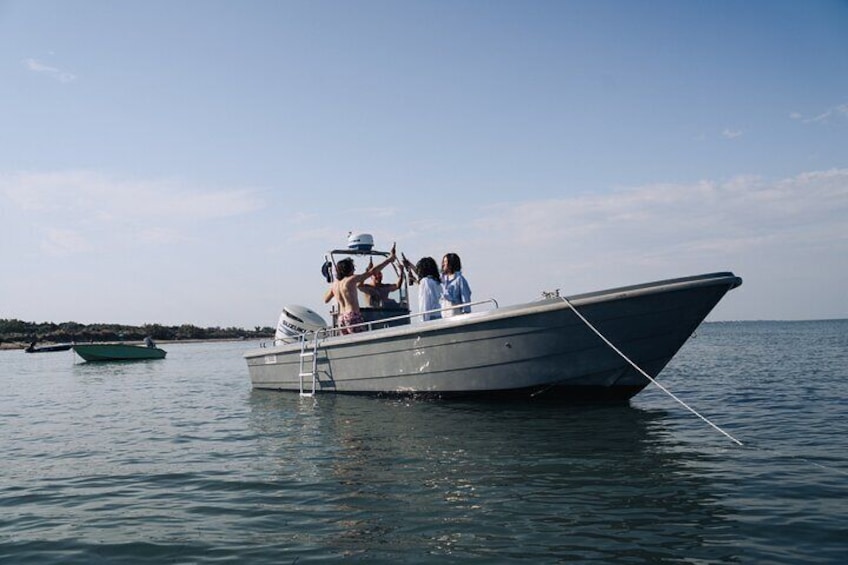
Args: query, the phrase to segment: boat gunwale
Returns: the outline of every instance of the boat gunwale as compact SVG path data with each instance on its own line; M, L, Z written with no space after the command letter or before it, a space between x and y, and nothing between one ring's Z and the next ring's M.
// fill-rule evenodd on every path
M731 272L724 271L657 281L602 290L565 297L560 296L544 297L536 301L495 308L481 312L474 312L422 323L388 327L346 335L328 335L320 339L321 348L349 345L367 344L377 341L410 335L429 334L453 329L459 326L468 326L532 314L536 314L628 298L632 298L701 287L729 285L729 290L742 285L742 279ZM286 354L300 351L302 339L298 338L290 343L258 348L246 351L243 355L244 359L254 359L279 354ZM422 314L412 313L407 316L413 318ZM325 328L330 331L338 328Z

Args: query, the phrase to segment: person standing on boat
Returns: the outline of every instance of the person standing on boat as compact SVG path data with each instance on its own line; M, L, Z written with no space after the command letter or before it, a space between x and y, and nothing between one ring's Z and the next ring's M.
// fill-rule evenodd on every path
M404 280L404 271L401 269L399 273L399 277L397 282L393 284L383 283L382 272L376 269L372 275L373 284L360 284L358 288L366 295L370 307L379 308L396 308L399 306L398 302L390 297L390 293L398 290L402 287Z
M464 277L461 272L462 267L460 257L454 253L448 253L443 257L442 264L442 284L443 288L442 307L447 308L453 305L466 304L471 303L471 290L467 281ZM449 317L463 313L468 313L471 311L470 306L466 306L443 311L443 317Z
M438 266L432 257L424 257L419 260L415 266L416 273L419 281L419 289L418 296L419 312L426 312L441 309L440 300L442 296L442 288ZM422 320L425 321L439 319L442 317L440 312L436 311L422 314Z
M372 277L375 272L380 271L396 259L396 252L394 244L389 255L382 263L367 269L363 274L354 274L355 266L352 258L341 259L336 265L336 280L325 293L324 298L326 304L335 297L338 304L339 310L338 324L343 335L366 330L364 326L350 327L364 322L360 309L357 292L357 287Z

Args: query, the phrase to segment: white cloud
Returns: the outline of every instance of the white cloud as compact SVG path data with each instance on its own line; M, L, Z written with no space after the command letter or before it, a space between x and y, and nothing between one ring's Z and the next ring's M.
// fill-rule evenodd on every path
M825 124L832 123L837 120L848 119L848 103L844 103L830 108L812 117L807 117L800 113L794 112L790 114L790 119L799 120L805 123L814 123Z
M153 227L148 229L144 229L139 232L139 238L146 243L160 245L177 243L185 241L188 239L177 230L163 227Z
M727 139L734 139L742 136L744 132L741 130L734 130L727 128L722 131L722 136Z
M212 190L195 187L183 181L172 179L139 180L118 178L96 172L84 171L62 171L46 173L28 173L0 174L0 190L23 210L28 211L62 210L107 219L118 218L122 219L141 218L148 220L177 217L185 221L203 220L234 216L250 212L262 206L255 191L246 189Z
M23 64L32 72L43 74L62 83L66 83L73 82L77 78L75 74L46 64L32 58L28 58L23 61Z
M50 255L59 256L71 255L91 250L91 245L85 236L74 230L54 228L45 229L44 238L41 243L41 250Z
M363 218L364 221L371 218L378 220L392 217L397 214L397 209L393 207L364 207L351 210L349 212L359 218Z
M35 225L39 226L44 238L43 249L53 252L87 251L91 245L81 245L88 238L102 242L121 238L162 244L190 239L186 233L196 224L250 213L263 205L255 191L246 189L213 190L199 188L178 180L146 180L124 179L89 171L62 171L46 173L24 172L0 175L0 197L4 197ZM77 242L62 246L62 240Z
M784 239L813 238L815 234L839 232L848 236L848 227L843 220L848 214L848 168L800 174L787 179L769 181L757 176L738 176L723 182L705 181L689 184L657 184L626 189L608 194L495 206L476 222L477 227L495 237L499 234L507 234L521 245L538 245L552 240L568 246L591 236L595 244L625 240L629 247L652 242L660 249L720 241L723 248L728 240L753 243L765 236L775 236Z
M501 306L534 299L544 290L560 289L567 294L711 271L731 270L745 278L745 284L723 301L714 319L804 319L848 316L848 301L842 288L848 275L848 168L807 172L778 180L752 175L685 183L661 183L623 188L605 193L485 205L467 209L463 221L452 220L438 207L411 211L399 208L394 215L345 209L321 209L317 216L286 207L280 213L259 215L248 225L239 217L265 206L254 191L203 189L173 180L144 181L119 179L89 172L0 174L0 207L5 217L21 221L15 231L25 233L32 249L56 255L88 252L87 269L98 266L97 254L107 248L149 250L146 273L168 273L175 281L163 291L182 298L198 273L218 284L208 295L252 284L249 319L282 302L301 303L322 311L319 265L325 250L345 244L348 230L372 232L381 250L395 242L412 262L427 254L438 259L448 250L460 253L476 299L496 298ZM248 229L228 231L226 241L216 237L231 216ZM137 277L133 262L124 266L124 276ZM118 276L114 266L102 277Z
M749 270L755 265L760 273L809 279L811 286L820 277L841 277L848 281L848 223L848 168L806 173L773 181L756 176L738 176L725 181L708 180L687 184L659 184L634 187L603 194L490 206L484 209L458 247L469 257L463 261L474 269L477 288L485 295L503 296L510 302L528 298L526 293L566 285L565 291L585 291L608 286L717 270ZM436 249L446 249L445 245L434 241Z

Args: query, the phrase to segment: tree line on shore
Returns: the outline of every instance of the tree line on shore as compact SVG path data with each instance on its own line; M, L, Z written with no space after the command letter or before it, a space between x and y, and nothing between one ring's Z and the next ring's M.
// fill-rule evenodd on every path
M0 319L0 343L31 343L35 341L42 342L65 343L69 342L138 341L150 336L155 340L171 341L188 340L239 339L264 338L274 336L274 328L256 326L252 330L234 327L208 327L204 328L188 324L176 326L166 326L158 324L147 324L139 326L116 324L82 324L74 322L53 323L49 322L36 323L12 319Z

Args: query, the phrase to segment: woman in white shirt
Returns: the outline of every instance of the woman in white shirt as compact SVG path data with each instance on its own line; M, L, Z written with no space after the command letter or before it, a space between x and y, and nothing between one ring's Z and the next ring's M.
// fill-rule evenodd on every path
M423 257L416 263L416 270L419 280L419 295L418 293L419 312L426 312L440 309L440 299L442 296L442 288L438 266L432 257ZM422 321L441 319L441 313L437 311L422 314Z

